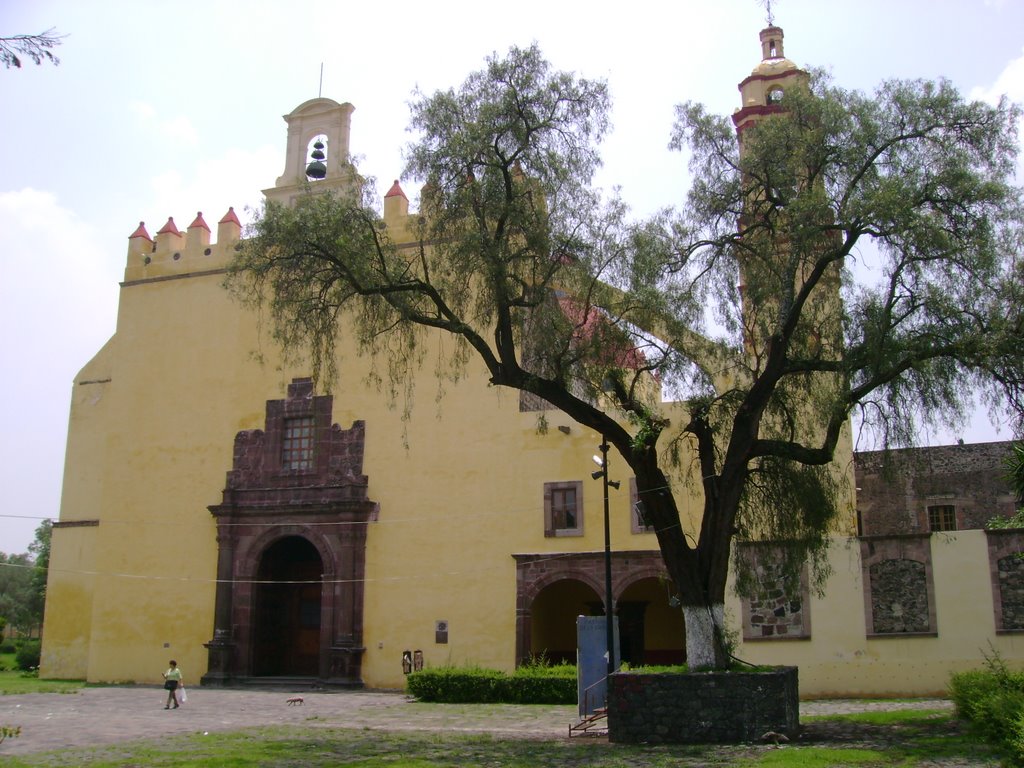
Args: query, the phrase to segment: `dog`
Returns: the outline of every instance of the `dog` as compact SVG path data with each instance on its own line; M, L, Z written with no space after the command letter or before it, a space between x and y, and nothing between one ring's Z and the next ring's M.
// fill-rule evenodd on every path
M789 738L785 734L772 731L768 731L760 737L761 742L771 743L774 748L779 748L780 744L789 742Z
M294 696L286 700L287 705L291 706L296 705L304 705L304 698L301 696Z

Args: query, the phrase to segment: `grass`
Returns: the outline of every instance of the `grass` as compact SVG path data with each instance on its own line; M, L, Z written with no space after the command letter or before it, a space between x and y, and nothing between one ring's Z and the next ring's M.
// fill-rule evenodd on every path
M999 765L996 754L991 748L969 734L965 723L954 718L947 710L879 710L840 715L806 716L801 718L801 724L813 732L819 729L814 726L822 724L843 727L856 733L861 742L880 743L882 748L851 750L858 753L860 762L805 762L780 763L762 762L757 765L792 765L796 766L839 765L911 766L920 765ZM829 749L815 749L808 752L828 753Z
M332 765L348 768L452 768L472 766L599 768L664 768L683 766L717 766L822 768L829 766L880 768L887 766L998 765L990 750L966 736L947 712L900 711L806 718L820 743L786 745L779 749L758 745L644 746L609 744L604 739L538 740L474 736L442 731L411 732L329 728L312 723L305 726L257 728L228 733L197 734L95 748L31 754L22 757L6 756L4 768L60 768L80 765L92 768L167 767L199 764L213 768L325 768ZM820 737L830 727L854 734L837 744Z
M949 720L950 716L948 712L944 710L904 709L906 710L877 710L846 714L819 715L801 716L801 723L805 724L817 722L840 722L868 724L878 726L919 726L923 723L939 719Z
M74 692L83 687L84 682L80 681L52 680L40 680L37 676L16 670L16 663L15 654L0 654L0 695L32 693L69 693Z
M74 693L81 689L84 685L83 681L63 680L41 680L34 676L28 676L24 673L12 671L0 672L0 695L7 695L33 693Z
M850 748L842 749L820 748L806 748L806 749L769 752L756 761L744 764L767 768L772 768L784 766L788 768L834 768L838 766L871 766L902 765L906 763L888 763L885 753L877 750Z
M201 765L213 768L252 768L267 766L283 768L342 766L349 768L460 768L464 766L554 767L563 765L567 768L637 766L664 768L680 765L680 757L699 757L704 765L731 765L751 753L750 747L703 748L620 747L595 740L580 739L556 741L517 740L443 733L272 727L225 734L198 735L108 748L42 753L4 760L5 768L84 766L92 768L123 768L140 765L162 768L166 766Z

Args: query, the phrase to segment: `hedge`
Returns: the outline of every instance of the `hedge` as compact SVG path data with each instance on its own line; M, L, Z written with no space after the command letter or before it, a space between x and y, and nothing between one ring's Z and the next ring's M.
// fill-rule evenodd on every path
M407 679L407 690L420 701L451 703L576 704L577 698L576 666L564 664L553 666L528 665L518 668L512 675L496 670L475 666L430 668L410 674Z

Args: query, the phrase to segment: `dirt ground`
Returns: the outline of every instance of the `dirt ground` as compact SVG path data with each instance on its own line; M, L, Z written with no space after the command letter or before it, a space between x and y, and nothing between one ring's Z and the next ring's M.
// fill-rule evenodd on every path
M0 724L21 727L21 736L0 743L0 757L62 748L92 746L185 733L230 731L253 726L289 724L414 731L420 730L476 733L546 739L566 739L569 724L576 721L575 706L463 705L417 705L404 694L379 692L303 693L303 704L287 704L290 694L277 691L188 688L188 701L176 710L164 710L165 692L157 687L128 686L85 688L71 694L29 694L0 696ZM852 699L802 702L801 716L863 711L871 709L951 709L951 703L942 699L889 702L859 702ZM856 726L814 722L804 728L803 740L827 743L864 742Z

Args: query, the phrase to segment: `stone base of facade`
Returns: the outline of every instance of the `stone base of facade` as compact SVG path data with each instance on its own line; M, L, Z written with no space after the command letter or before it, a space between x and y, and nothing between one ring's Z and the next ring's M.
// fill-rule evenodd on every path
M759 740L767 732L781 733L792 739L797 736L799 728L799 701L797 667L780 667L768 671L673 674L669 673L648 674L624 672L613 674L610 680L608 703L608 732L610 741L625 743L733 743Z
M205 687L228 688L242 689L247 688L266 690L278 690L282 692L293 692L358 690L365 687L362 681L342 678L321 678L309 676L240 676L217 678L206 675L201 678L200 684Z

